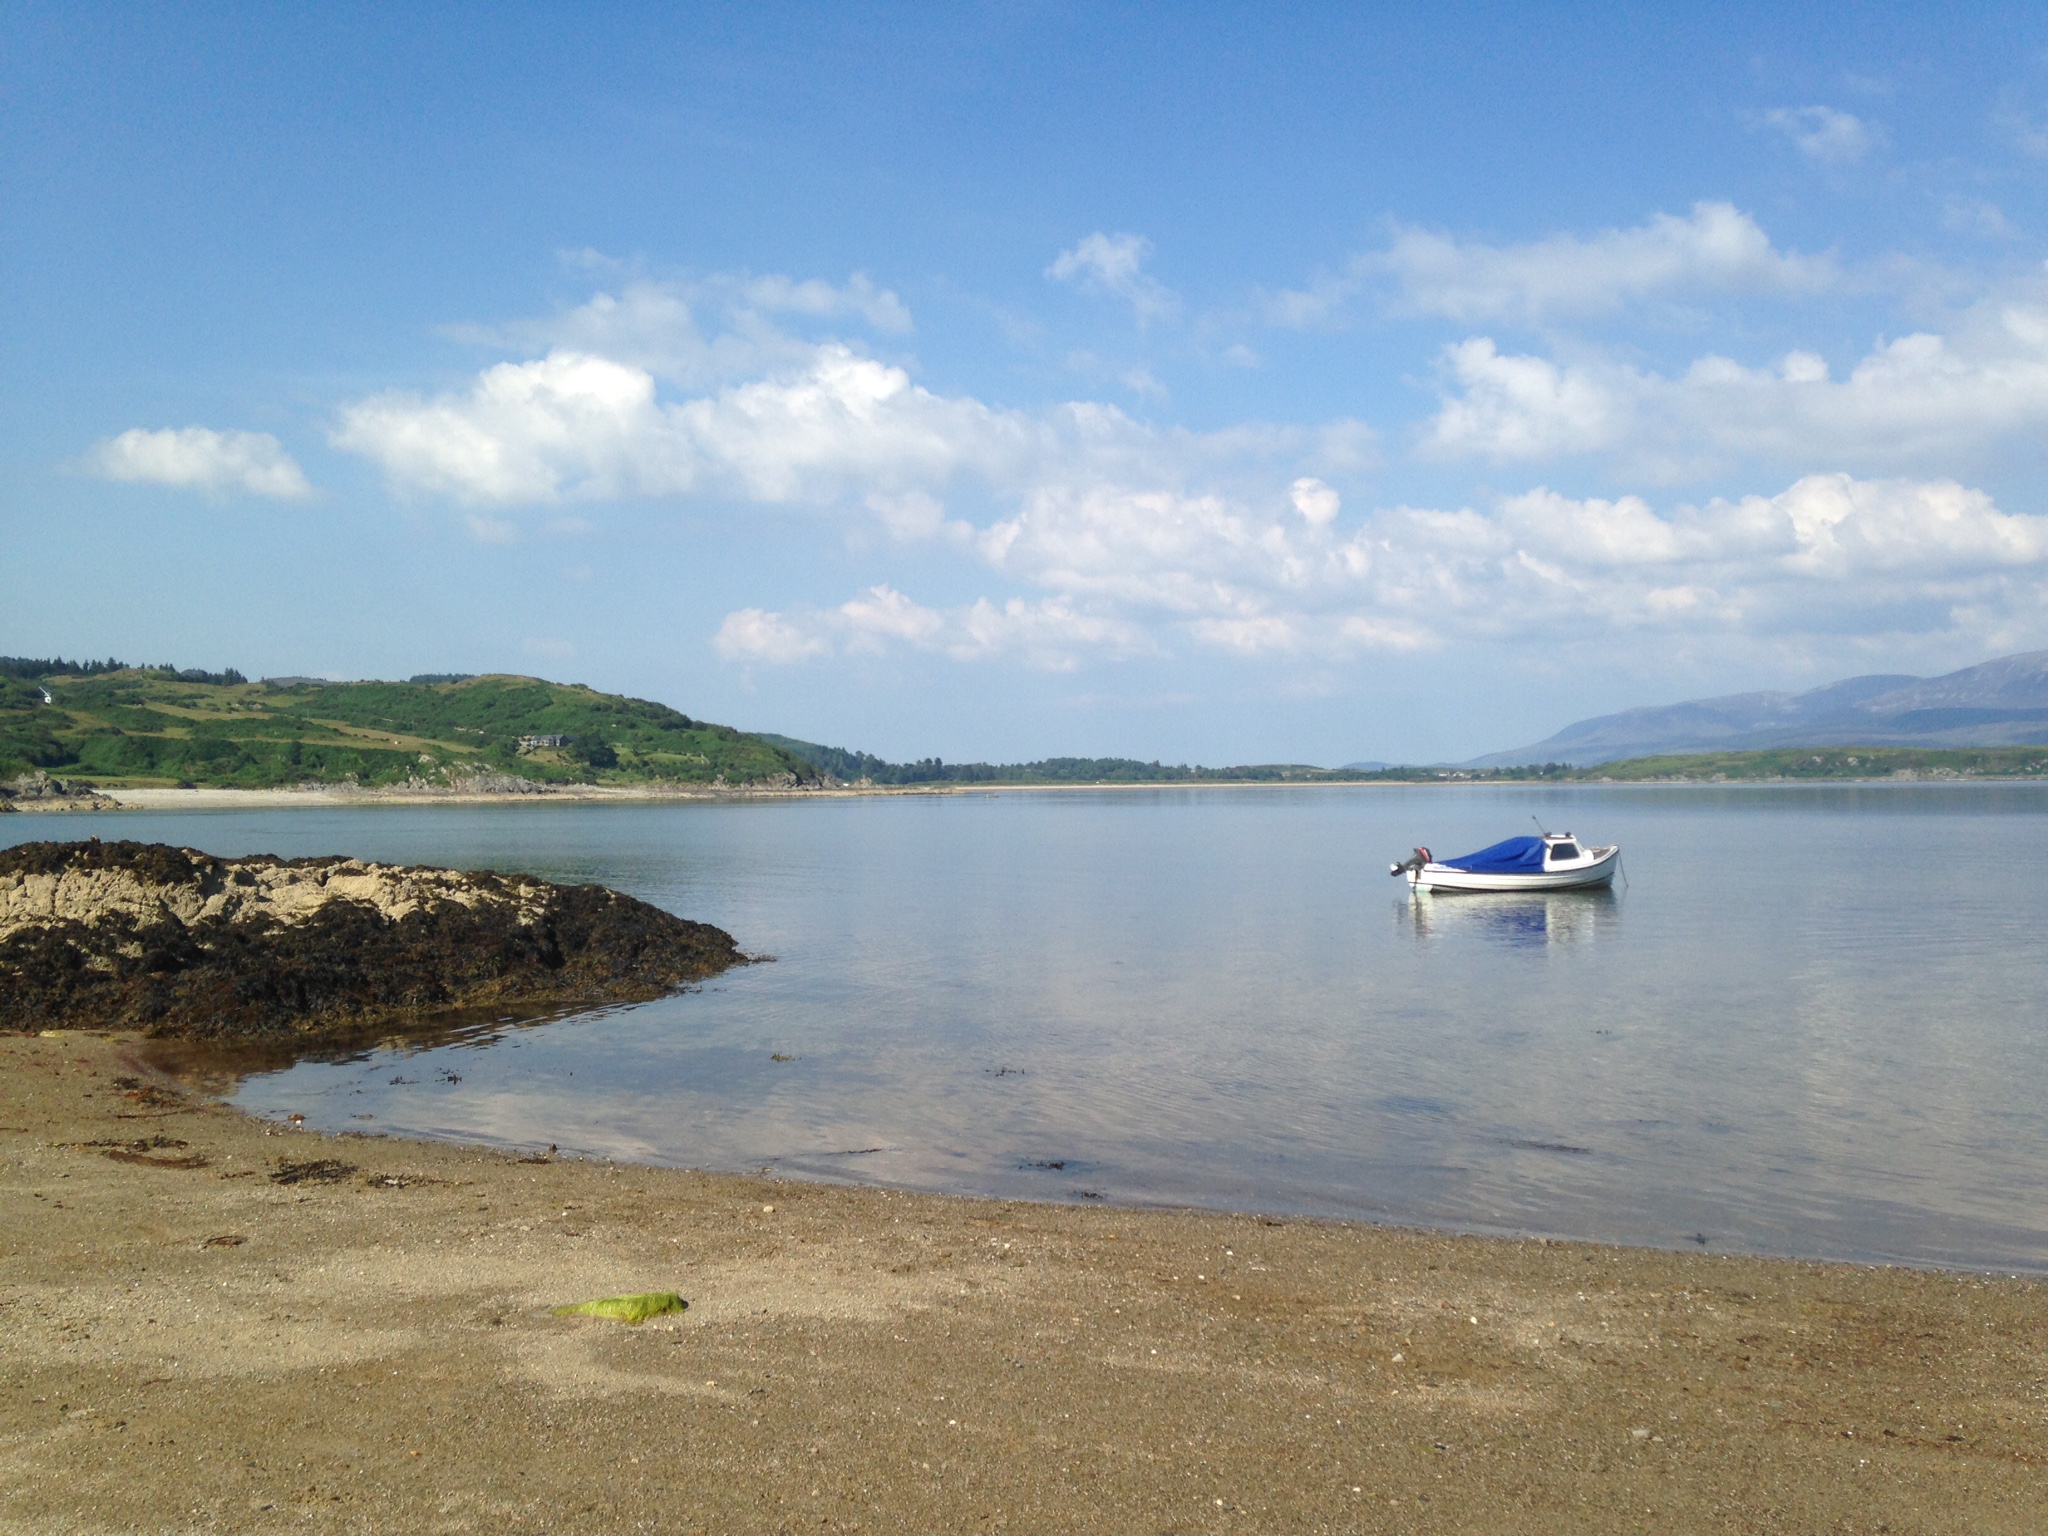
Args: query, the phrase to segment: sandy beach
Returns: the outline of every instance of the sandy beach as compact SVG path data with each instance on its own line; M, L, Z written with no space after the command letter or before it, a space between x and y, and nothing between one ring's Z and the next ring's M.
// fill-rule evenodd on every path
M1180 782L1012 784L951 783L784 788L771 786L554 785L529 793L451 790L359 789L343 786L280 789L109 787L94 791L121 809L144 811L211 810L246 810L385 805L527 805L542 803L652 804L701 801L853 799L879 797L966 796L1011 793L1130 791L1219 788L1276 790L1374 788L1377 784L1349 782L1212 781ZM19 810L44 814L91 809L87 804L57 801L45 804L22 803Z
M137 1039L76 1034L0 1038L0 1526L11 1532L305 1531L1818 1532L2036 1532L2048 1526L2048 1291L2038 1281L1455 1236L1253 1216L1008 1203L557 1160L383 1138L327 1137L251 1119L150 1072ZM635 1325L553 1315L554 1305L653 1288L680 1291L688 1312Z
M1128 793L1193 790L1348 791L1447 786L1441 781L1421 778L1410 780L1346 781L1213 781L1007 784L999 783L949 783L786 788L762 787L555 785L529 793L353 788L341 786L284 789L99 787L91 798L19 803L14 809L32 814L57 815L97 810L170 811L216 811L416 805L651 804L745 800L820 800L898 797ZM1836 784L1955 781L1956 775L1914 776L1894 773L1868 779L1827 781ZM1705 780L1649 779L1625 781L1632 787L1687 787ZM1752 785L1784 785L1805 782L1793 779L1743 780ZM1984 775L1975 782L2032 782ZM1596 780L1580 782L1607 784L1624 781Z
M644 786L618 787L586 784L554 786L528 793L443 790L367 789L339 786L278 789L115 787L99 791L125 809L154 811L263 809L411 804L429 805L524 804L555 801L635 804L735 798L803 798L816 795L847 794L854 791Z

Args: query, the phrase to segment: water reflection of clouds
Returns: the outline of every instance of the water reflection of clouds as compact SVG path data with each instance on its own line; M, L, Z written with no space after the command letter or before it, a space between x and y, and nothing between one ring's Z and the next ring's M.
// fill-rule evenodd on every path
M254 1064L236 1102L328 1130L398 1130L504 1146L1012 1197L1203 1205L1862 1260L2048 1266L2048 1054L2038 1050L2048 979L2038 925L2047 883L2048 786L1841 793L1479 787L1285 795L1233 790L667 806L417 807L111 818L102 834L295 853L350 851L448 864L591 873L783 956L682 997L529 1029L505 1024L310 1062ZM1441 846L1482 846L1526 808L1628 844L1634 892L1408 896L1379 861L1426 829Z
M1514 948L1534 948L1585 943L1617 935L1621 903L1611 888L1579 891L1495 893L1418 893L1396 903L1396 920L1411 929L1418 940L1473 940Z

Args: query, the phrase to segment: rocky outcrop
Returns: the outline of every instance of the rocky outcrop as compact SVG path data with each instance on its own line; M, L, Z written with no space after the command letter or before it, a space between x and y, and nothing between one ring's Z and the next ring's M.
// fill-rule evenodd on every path
M93 841L25 844L0 852L0 1028L125 1027L185 1038L312 1037L427 1023L475 1008L541 1009L641 1001L745 961L730 935L601 887L556 885L533 877L389 865L337 857L288 860L263 855L230 860L167 845Z
M465 795L540 795L554 792L554 786L513 774L478 769L448 772L447 785L452 792ZM427 785L420 780L423 789Z
M0 783L0 812L21 811L115 810L120 808L118 801L101 794L89 783L56 779L38 770Z

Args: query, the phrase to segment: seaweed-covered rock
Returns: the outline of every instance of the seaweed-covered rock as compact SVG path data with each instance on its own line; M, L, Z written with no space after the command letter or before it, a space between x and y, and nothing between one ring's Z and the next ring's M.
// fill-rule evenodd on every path
M646 1000L746 961L729 934L602 887L558 885L526 876L389 865L337 857L287 860L265 855L229 860L169 845L95 841L23 844L0 852L0 1028L121 1027L192 1039L311 1037L428 1022L458 1011L495 1007L540 1009Z

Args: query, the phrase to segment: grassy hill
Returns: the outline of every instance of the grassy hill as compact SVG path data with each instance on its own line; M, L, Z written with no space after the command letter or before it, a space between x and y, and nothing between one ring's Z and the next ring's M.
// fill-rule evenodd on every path
M1973 748L1930 748L1852 746L1665 755L1611 762L1574 771L1571 777L1583 780L1650 781L1874 780L1892 777L2034 779L2048 777L2048 747L2035 745Z
M247 681L238 674L0 658L0 779L35 770L103 783L262 787L351 782L366 786L445 785L490 774L508 774L543 783L789 784L819 781L815 767L761 737L691 718L660 704L522 676L443 677L405 682Z

